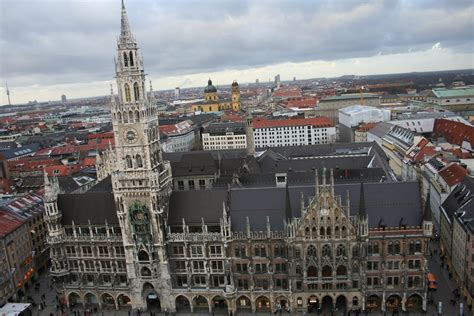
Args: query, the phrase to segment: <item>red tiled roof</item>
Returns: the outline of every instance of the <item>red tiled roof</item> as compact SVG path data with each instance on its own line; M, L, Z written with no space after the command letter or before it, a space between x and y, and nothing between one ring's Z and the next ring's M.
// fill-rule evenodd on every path
M2 210L0 210L0 237L4 237L11 233L21 226L24 222L23 220L22 220L10 213Z
M301 90L297 89L278 89L273 93L273 97L301 97Z
M221 118L220 120L223 122L229 121L232 122L242 122L244 121L244 117L236 114L231 114L225 113Z
M177 128L175 124L171 124L169 125L160 125L159 128L160 133L169 134L175 133L177 130Z
M50 176L66 176L77 172L84 168L84 166L80 164L76 164L74 165L59 165L49 166L45 168L46 173Z
M40 170L44 169L44 167L53 165L58 163L56 160L52 159L30 160L32 159L20 159L18 160L8 161L8 167L10 171L27 171Z
M92 134L88 134L87 137L89 140L94 139L100 138L101 139L112 139L114 138L114 134L113 131L109 131L111 132L102 133Z
M84 159L81 164L83 166L95 166L96 160L96 158L94 157L88 157L84 158Z
M305 126L310 125L318 127L332 127L334 126L330 119L323 117L317 118L307 118L285 119L280 119L270 120L263 118L257 118L253 120L253 128L265 128L278 127L301 126Z
M362 123L357 127L357 131L362 132L366 132L376 126L379 123Z
M316 107L317 101L317 99L315 98L305 98L303 99L291 99L286 102L287 103L287 107L292 108L292 107L301 108L307 108Z
M470 143L471 148L474 148L474 126L469 126L460 122L444 119L436 119L434 124L433 133L434 137L444 137L447 142L461 146L464 141Z
M445 167L439 171L439 174L445 181L450 187L462 181L468 172L465 168L456 163L451 163L451 164Z

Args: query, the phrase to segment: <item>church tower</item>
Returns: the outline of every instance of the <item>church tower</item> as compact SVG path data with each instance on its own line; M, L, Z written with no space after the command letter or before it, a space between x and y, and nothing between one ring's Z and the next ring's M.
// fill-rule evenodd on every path
M241 107L240 89L238 84L237 81L234 81L231 86L231 99L232 109L235 111L240 111Z
M254 137L253 124L253 120L250 107L248 107L247 110L247 115L245 129L246 133L247 155L251 156L255 155L255 144Z
M167 218L169 198L171 191L171 168L169 162L163 160L159 140L159 128L157 110L149 100L145 88L146 77L142 58L136 41L131 32L125 7L122 0L121 21L121 31L117 45L117 57L115 65L118 102L113 96L111 103L116 156L115 166L112 172L112 183L118 218L121 226L126 258L127 271L132 297L132 307L137 308L146 308L147 298L159 296L163 308L170 307L169 296L171 285L164 241L165 225Z

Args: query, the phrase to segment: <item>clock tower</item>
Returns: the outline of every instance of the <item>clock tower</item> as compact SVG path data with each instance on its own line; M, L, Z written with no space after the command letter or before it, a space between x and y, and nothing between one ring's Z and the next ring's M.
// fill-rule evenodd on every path
M153 103L149 102L145 88L146 77L143 65L143 60L136 41L130 30L126 11L122 0L121 31L117 44L117 57L115 63L116 81L118 93L118 100L112 95L111 106L116 156L116 164L111 177L118 218L121 226L126 258L127 271L133 308L145 308L150 298L159 298L163 308L169 307L171 311L174 302L168 302L171 285L164 241L164 228L167 220L169 197L171 193L171 168L169 162L163 160L159 140L159 128L157 110Z

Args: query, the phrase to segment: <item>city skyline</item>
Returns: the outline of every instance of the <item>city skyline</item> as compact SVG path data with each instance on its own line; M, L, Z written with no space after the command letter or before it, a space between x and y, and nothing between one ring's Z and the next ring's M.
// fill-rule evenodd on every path
M425 1L414 4L402 2L342 3L276 2L230 2L217 5L214 1L192 2L187 4L144 1L127 1L133 31L145 56L145 66L156 90L204 86L209 76L218 85L228 85L234 80L241 82L267 81L279 72L283 80L341 76L347 74L361 75L474 68L472 50L474 42L472 36L474 5L467 1L457 1L449 4L437 1ZM1 29L2 62L0 75L1 85L1 104L7 104L5 85L7 81L13 103L23 103L36 99L40 101L57 100L64 93L70 98L106 95L113 80L109 74L113 66L115 30L119 23L116 17L120 7L120 1L82 2L77 1L32 3L25 1L3 1L1 5L3 14Z

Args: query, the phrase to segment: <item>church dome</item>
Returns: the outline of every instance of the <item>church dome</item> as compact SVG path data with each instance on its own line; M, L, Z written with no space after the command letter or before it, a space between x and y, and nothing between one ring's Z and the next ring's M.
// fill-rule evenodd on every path
M208 85L206 87L204 91L206 93L213 93L217 92L217 91L216 87L212 85L212 81L210 78L208 81Z

